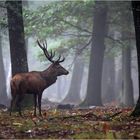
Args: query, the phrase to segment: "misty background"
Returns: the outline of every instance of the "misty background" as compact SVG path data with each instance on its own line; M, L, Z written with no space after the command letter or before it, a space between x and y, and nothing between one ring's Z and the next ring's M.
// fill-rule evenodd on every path
M133 21L133 17L131 9L131 5L129 1L96 1L91 0L71 1L63 1L23 1L23 13L26 47L27 56L29 71L41 71L49 67L50 63L43 55L43 53L37 45L36 40L38 39L42 41L47 40L49 50L54 50L58 56L60 54L66 58L62 65L64 67L69 71L69 75L59 77L55 83L44 91L43 94L42 104L47 104L48 101L58 103L67 104L95 106L105 105L122 106L134 106L138 98L138 79L137 56L135 44L135 38ZM0 22L0 50L0 75L1 79L0 84L0 103L9 106L11 95L10 90L11 68L9 37L8 33L6 9L0 6L1 15ZM4 5L4 1L0 1L0 5Z

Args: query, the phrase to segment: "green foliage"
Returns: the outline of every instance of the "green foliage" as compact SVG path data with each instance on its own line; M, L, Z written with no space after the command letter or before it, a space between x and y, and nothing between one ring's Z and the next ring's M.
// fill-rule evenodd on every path
M49 46L51 47L55 50L59 50L67 54L67 53L70 49L72 52L86 44L91 36L92 36L93 18L95 5L95 1L93 0L68 1L63 0L59 1L48 1L44 3L44 5L34 9L32 8L24 7L23 12L24 22L26 37L31 37L38 38L42 40L52 40L53 43L50 43ZM129 26L130 27L126 26L127 22L127 20L123 20L122 15L122 13L126 15L125 17L130 21L132 20L132 15L130 7L131 7L130 2L120 2L111 1L107 2L109 8L108 17L108 35L112 37L112 39L111 39L107 37L105 43L107 47L106 53L110 55L118 55L122 47L127 46L126 44L130 38L129 34L130 35L133 34L134 30L133 25ZM7 21L6 8L0 8L1 13L0 20L0 25L1 29L7 27ZM120 38L122 37L119 37L116 41L114 38L114 32L116 31L121 33L122 28L125 31L128 36L127 37L125 41ZM2 4L3 6L4 2L0 2L0 6ZM55 49L53 46L53 44L56 44ZM89 53L85 53L88 54L89 56Z
M6 11L4 3L4 1L0 1L0 30L2 30L6 28L7 28L7 24Z
M118 2L113 1L112 2L108 2L109 10L110 11L108 14L109 29L108 30L109 38L108 36L105 42L105 43L107 47L106 52L106 54L111 56L112 55L114 56L119 55L122 50L122 48L132 47L132 43L130 46L130 41L131 41L136 37L132 36L134 35L134 28L132 23L133 23L131 8L131 2L129 1L116 1ZM126 33L125 34L125 38L122 38L122 32ZM115 33L116 31L120 34L115 37Z
M39 7L35 10L24 9L24 10L25 32L28 37L32 36L36 38L36 37L42 40L51 38L51 40L54 40L52 45L50 42L49 46L55 50L59 50L60 52L67 53L71 48L76 49L79 45L83 46L91 35L92 25L93 23L92 18L94 3L94 1L89 0L83 1L65 1L55 2L57 1L48 2L46 5ZM55 43L56 47L54 48L53 46Z
M47 4L40 7L39 7L35 10L24 9L25 27L26 35L29 36L33 36L42 39L50 38L53 39L60 39L61 41L57 47L63 48L64 46L64 50L74 49L74 50L86 44L87 40L92 36L93 18L95 5L95 1L91 0L71 1L67 1L61 0L63 1L50 1L46 3ZM118 55L122 48L122 47L127 46L126 44L130 37L128 36L127 41L123 42L120 36L116 41L112 35L113 35L115 31L117 31L121 33L122 29L126 31L129 34L134 31L132 30L132 26L128 27L126 27L126 21L122 21L121 14L125 12L126 15L130 15L130 19L132 17L130 11L130 2L117 2L109 1L111 2L107 2L109 8L108 17L108 21L109 25L108 30L108 34L111 35L111 39L107 37L106 42L106 44L107 48L106 53L110 55Z

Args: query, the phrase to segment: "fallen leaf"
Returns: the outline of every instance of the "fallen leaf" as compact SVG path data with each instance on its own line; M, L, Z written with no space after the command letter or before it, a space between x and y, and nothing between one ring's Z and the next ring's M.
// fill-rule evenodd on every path
M107 122L103 122L103 130L106 134L110 129L110 124Z
M23 124L22 123L14 122L13 125L16 126L22 126Z

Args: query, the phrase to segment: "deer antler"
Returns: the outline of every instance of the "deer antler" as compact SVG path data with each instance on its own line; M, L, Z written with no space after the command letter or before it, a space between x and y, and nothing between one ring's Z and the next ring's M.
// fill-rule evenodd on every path
M39 46L43 51L46 57L50 62L54 63L58 62L56 63L60 63L64 61L65 59L64 57L61 61L60 58L61 60L61 55L59 55L59 57L56 61L52 60L54 58L55 54L56 53L51 51L53 50L50 51L50 55L47 49L47 41L45 41L41 46L41 44L38 39L37 42Z
M63 58L64 59L60 60L61 59L61 55L59 55L59 57L56 62L60 63L64 61L65 60L64 56Z
M38 39L37 42L39 46L43 51L46 57L50 62L54 63L54 60L52 60L55 55L55 53L51 53L53 52L51 50L50 55L47 49L47 42L45 41L41 46L41 44Z

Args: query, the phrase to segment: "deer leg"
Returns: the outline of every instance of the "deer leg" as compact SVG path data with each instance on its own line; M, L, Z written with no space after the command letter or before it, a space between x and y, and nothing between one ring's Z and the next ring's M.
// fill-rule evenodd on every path
M11 101L10 110L10 117L11 115L11 114L13 107L16 97L17 96L13 96Z
M10 117L11 115L12 110L13 106L13 103L14 99L11 100L10 111Z
M39 115L42 116L41 111L41 102L42 94L39 94L38 97L38 103L39 111Z
M22 116L21 109L21 102L23 97L20 95L19 94L17 100L16 105L18 109L19 115Z
M37 94L34 94L34 116L36 116L36 112L37 100Z

